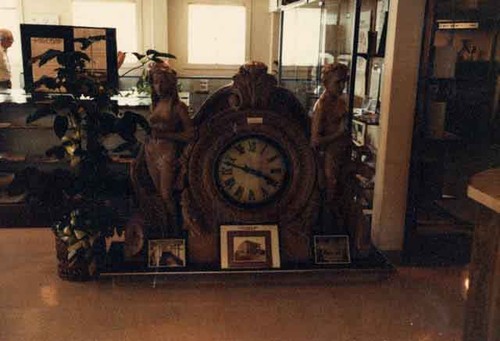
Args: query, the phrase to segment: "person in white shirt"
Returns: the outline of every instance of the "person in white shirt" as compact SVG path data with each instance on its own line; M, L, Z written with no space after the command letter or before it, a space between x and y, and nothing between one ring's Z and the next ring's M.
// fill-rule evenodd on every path
M12 32L8 29L0 28L0 89L10 89L12 85L11 84L11 70L9 60L7 54L7 49L11 47L14 41Z

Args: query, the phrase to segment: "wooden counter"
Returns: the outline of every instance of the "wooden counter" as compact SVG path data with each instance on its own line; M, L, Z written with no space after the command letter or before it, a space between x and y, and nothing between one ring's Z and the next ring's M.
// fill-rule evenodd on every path
M485 171L475 175L471 178L470 183L467 189L467 193L470 198L487 207L500 215L500 168Z
M472 177L467 190L469 197L479 203L475 229L470 267L470 284L467 299L463 340L468 341L500 341L500 335L500 168L484 171Z

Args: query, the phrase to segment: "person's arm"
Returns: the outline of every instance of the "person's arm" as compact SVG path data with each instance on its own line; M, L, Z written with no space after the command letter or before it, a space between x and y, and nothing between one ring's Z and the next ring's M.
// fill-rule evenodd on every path
M8 64L7 66L6 52L2 50L1 52L0 50L0 81L4 82L10 80L10 72ZM1 46L0 49L2 49Z

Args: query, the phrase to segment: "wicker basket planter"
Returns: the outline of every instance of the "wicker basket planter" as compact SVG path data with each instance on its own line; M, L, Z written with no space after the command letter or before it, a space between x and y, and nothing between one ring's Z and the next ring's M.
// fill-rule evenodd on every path
M97 279L104 265L105 257L106 253L105 238L103 237L96 239L90 249L80 249L75 256L68 260L68 247L66 243L56 236L55 239L58 274L61 279L71 281L87 281Z

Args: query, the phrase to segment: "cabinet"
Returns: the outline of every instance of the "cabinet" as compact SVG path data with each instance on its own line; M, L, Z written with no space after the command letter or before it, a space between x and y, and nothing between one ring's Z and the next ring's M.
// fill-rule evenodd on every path
M385 40L389 8L389 0L328 0L324 1L301 1L281 8L281 29L278 59L278 75L280 84L293 92L311 115L315 103L323 91L321 80L321 72L324 64L337 62L344 63L350 67L350 81L346 87L345 94L349 104L349 128L353 135L353 158L356 162L357 173L356 177L359 190L359 197L367 215L367 225L371 213L378 142L380 95L384 63Z
M474 208L466 196L466 183L474 173L500 164L500 155L497 150L500 137L498 108L499 76L499 8L495 1L444 1L428 0L420 70L419 87L413 144L408 209L408 248L412 250L422 234L437 236L442 235L470 235L474 217ZM467 251L463 251L457 258L468 261Z

